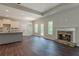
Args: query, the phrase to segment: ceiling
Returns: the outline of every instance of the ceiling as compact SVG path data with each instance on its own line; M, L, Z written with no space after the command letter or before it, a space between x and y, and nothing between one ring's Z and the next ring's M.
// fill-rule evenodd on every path
M43 12L49 11L48 10L53 8L57 6L58 5L60 4L56 3L19 3L21 4L15 3L1 3L0 6L0 16L9 17L14 19L21 20L23 21L24 19L24 21L27 20L31 21L37 19L41 17L43 17Z
M48 15L53 14L60 11L60 10L63 11L61 10L66 10L67 8L71 8L77 6L79 6L79 4L71 4L65 3L67 4L63 3L62 4L60 3L0 3L0 16L8 17L11 18L22 21L28 21L26 20L31 21L32 21L37 19Z
M50 9L55 7L56 6L60 4L56 3L24 3L19 5L30 8L34 10L36 10L42 13L43 12L44 12Z
M29 20L26 18L31 18L35 19L42 16L35 14L27 12L14 8L3 5L0 5L0 16L10 17L15 19L24 20ZM7 12L7 10L8 10L8 11Z
M63 4L60 3L0 3L0 16L9 17L9 18L13 18L13 19L20 20L20 21L26 21L27 19L28 21L32 21L45 16L44 15L46 15L47 13L52 13L53 12L53 13L58 11L61 10L63 8L66 9L66 6L64 7L64 6L62 6ZM61 8L58 7L62 6ZM68 7L69 5L67 4L68 6L67 7ZM64 4L65 6L66 4ZM52 11L52 12L49 11ZM69 8L70 8L71 6ZM79 5L79 4L78 5ZM59 9L58 8L59 8Z

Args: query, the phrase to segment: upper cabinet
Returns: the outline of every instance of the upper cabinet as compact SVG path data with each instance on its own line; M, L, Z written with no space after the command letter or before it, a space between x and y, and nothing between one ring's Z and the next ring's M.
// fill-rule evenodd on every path
M10 24L11 26L11 28L19 28L19 22L17 21L12 20L8 19L4 19L0 21L0 27L3 27L3 24Z
M0 20L0 28L2 28L3 27L2 22L2 20Z
M19 22L17 21L12 21L11 26L11 28L19 28Z
M2 24L12 24L12 21L9 19L3 19L2 22Z
M12 19L4 18L0 18L0 32L7 32L14 31L12 32L17 31L21 30L18 28L20 28L20 24L19 21L16 21Z

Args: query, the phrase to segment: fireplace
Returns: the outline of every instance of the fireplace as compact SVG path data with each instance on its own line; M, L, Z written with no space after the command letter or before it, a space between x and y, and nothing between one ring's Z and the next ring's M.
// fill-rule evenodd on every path
M61 43L72 46L75 46L76 41L75 40L75 28L58 28L60 29L56 29L56 34L57 42Z
M57 35L59 40L64 40L70 42L72 41L73 33L72 31L58 31L58 34Z

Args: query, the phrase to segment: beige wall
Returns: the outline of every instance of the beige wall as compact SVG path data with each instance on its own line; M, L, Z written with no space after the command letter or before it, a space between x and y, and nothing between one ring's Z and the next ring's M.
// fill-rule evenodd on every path
M79 47L79 6L75 7L71 9L69 9L59 12L58 12L50 16L47 16L39 19L33 22L33 24L36 23L40 24L43 23L45 24L45 37L47 37L53 39L56 38L56 29L62 27L62 28L67 27L75 28L76 30L76 34L75 32L76 38L75 37L76 41L76 42ZM52 20L54 24L53 23L54 28L53 26L54 30L54 34L51 36L47 34L47 22L49 21ZM33 34L36 34L34 32L34 28L33 30ZM52 12L53 12L53 11L52 10ZM38 34L39 34L39 33L38 32ZM53 37L54 35L54 38Z

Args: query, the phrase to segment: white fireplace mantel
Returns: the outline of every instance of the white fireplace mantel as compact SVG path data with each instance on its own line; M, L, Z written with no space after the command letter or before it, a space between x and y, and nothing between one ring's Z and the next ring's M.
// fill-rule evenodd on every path
M56 31L56 40L58 36L57 35L57 31L72 31L73 32L73 36L72 41L74 43L76 43L75 39L75 35L76 29L74 28L57 28Z

